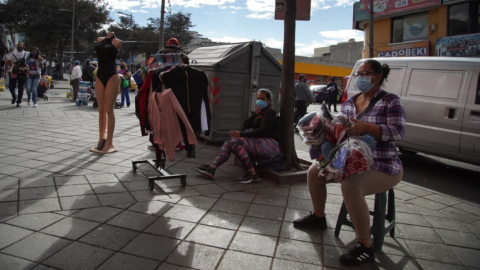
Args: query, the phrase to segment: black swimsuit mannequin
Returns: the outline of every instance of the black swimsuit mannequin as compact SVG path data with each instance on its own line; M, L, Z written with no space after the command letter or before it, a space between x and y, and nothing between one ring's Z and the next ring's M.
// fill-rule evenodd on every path
M106 86L108 81L112 76L117 74L116 65L115 61L118 54L117 48L112 44L112 40L116 38L113 34L111 38L104 38L99 44L95 45L95 49L97 53L98 63L98 67L97 76L104 86Z

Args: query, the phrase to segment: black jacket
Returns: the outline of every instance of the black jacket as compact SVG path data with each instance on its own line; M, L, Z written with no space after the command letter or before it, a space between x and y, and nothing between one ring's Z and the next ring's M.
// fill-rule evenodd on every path
M240 137L268 138L272 138L279 142L280 142L280 136L281 130L280 119L277 115L277 113L274 109L270 107L265 108L260 115L253 113L249 118L244 121L243 125L244 131L240 132Z

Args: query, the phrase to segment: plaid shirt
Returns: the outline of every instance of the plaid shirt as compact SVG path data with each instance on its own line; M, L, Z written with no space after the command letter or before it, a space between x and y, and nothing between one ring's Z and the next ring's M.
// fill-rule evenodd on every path
M373 154L374 163L372 168L389 175L396 175L401 171L402 163L398 157L398 153L394 141L402 139L404 134L406 122L406 117L403 105L402 105L399 97L394 94L388 93L378 101L374 107L363 116L362 121L380 126L381 134L381 138L376 138L375 148ZM341 109L341 112L349 117L357 118L357 114L354 100L362 93L358 93L349 99L345 101ZM375 93L374 97L375 97L384 90L381 89Z

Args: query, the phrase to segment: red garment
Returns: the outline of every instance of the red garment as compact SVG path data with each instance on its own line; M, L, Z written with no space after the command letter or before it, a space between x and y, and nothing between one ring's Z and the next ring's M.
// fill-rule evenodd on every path
M170 161L174 161L174 156L175 148L183 139L178 117L183 121L186 129L189 144L197 144L197 140L194 132L182 108L171 89L167 89L159 93L152 91L150 94L148 104L148 108L149 120L154 133L154 143L158 145L160 149L164 149L165 152Z
M353 174L369 170L369 166L367 161L363 153L362 153L356 149L352 149L349 155L348 155L344 169L344 172L347 177Z
M153 74L153 70L149 70L147 76L144 81L141 88L138 93L139 108L140 120L140 125L142 137L143 136L149 135L146 133L146 127L148 119L148 112L147 103L148 95L151 91L151 83Z

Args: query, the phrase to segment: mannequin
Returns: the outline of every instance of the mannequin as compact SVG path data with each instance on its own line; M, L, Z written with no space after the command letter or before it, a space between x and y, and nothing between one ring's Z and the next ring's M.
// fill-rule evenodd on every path
M97 45L94 47L97 53L98 63L98 68L96 80L96 92L99 114L99 141L97 145L89 150L92 152L103 154L117 152L118 150L113 143L113 135L115 126L114 105L120 85L121 80L117 73L115 61L117 56L123 45L122 41L116 38L113 32L108 32L106 37L101 37L97 39ZM105 132L107 128L107 135L105 138Z

